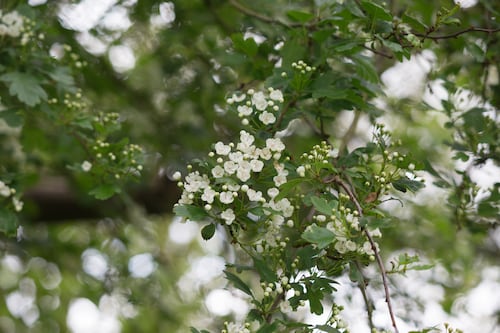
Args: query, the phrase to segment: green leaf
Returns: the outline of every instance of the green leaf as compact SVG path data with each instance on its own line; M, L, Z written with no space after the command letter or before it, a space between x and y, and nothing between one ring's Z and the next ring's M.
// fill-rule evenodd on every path
M28 106L32 107L38 104L43 100L47 100L47 95L43 88L39 85L39 80L33 76L29 74L18 72L12 72L0 76L0 81L8 83L9 87L9 91L10 95L15 96L22 102Z
M321 331L329 333L340 333L340 331L335 328L332 327L327 325L316 325L315 328Z
M260 259L256 257L253 257L254 263L254 265L258 272L262 280L266 282L275 282L277 279L276 273L271 269L268 267L264 260Z
M198 221L208 216L207 212L202 208L197 206L191 205L178 205L174 207L173 211L176 215L187 218L193 221Z
M404 13L402 17L402 21L405 23L406 23L412 27L414 29L420 31L426 31L428 28L428 26L419 19L415 17L410 14L406 13Z
M327 201L326 199L314 196L312 198L311 196L311 201L314 206L316 209L318 211L329 216L332 214L332 210L337 208L338 204L338 202L334 200L330 201Z
M323 307L321 303L322 293L320 292L309 292L308 295L308 299L310 307L310 312L317 315L321 315L323 312Z
M313 19L314 17L314 15L310 13L301 11L291 10L286 13L289 18L294 21L302 23L305 23Z
M201 233L202 237L204 240L208 240L212 238L215 233L216 227L214 223L210 223L202 228Z
M18 218L16 214L12 211L4 207L0 207L0 232L4 233L11 236L15 234L18 224Z
M329 99L334 100L346 99L348 95L348 91L346 90L339 90L336 88L332 86L333 87L327 87L319 89L315 89L312 94L313 99L314 98L322 98L324 97Z
M310 226L303 232L301 237L305 240L309 242L317 245L320 250L326 247L330 244L335 240L335 234L331 231L323 227L320 227L315 224Z
M398 191L405 192L409 189L412 193L417 191L425 186L422 182L418 181L412 180L406 177L403 177L393 182L392 183L392 184Z
M60 84L63 88L70 90L75 87L75 82L70 70L68 67L57 67L53 72L49 73L49 76L54 80Z
M280 186L279 189L280 191L279 195L275 198L275 202L276 202L283 198L288 196L288 194L298 187L301 183L306 182L310 181L309 180L305 178L296 178L290 180L286 183Z
M345 6L352 15L359 17L366 17L366 16L363 12L358 6L356 2L352 0L348 0L344 2L344 4Z
M278 324L279 323L275 322L271 324L266 324L259 329L256 333L275 333L277 328Z
M380 6L372 1L362 1L362 6L366 12L367 13L374 19L379 19L392 22L393 17L392 16L386 9Z
M108 199L114 195L115 194L121 192L120 188L113 184L105 184L97 187L93 189L88 193L93 196L97 199L100 200L104 200Z
M224 270L225 275L227 280L231 281L235 287L239 289L244 292L250 296L254 296L253 295L251 290L246 283L241 280L238 276L226 270Z
M249 38L245 39L244 38L243 34L239 33L235 34L232 34L231 37L235 50L239 51L251 57L255 56L256 55L258 50L258 46L254 39L253 38Z
M2 119L11 127L18 127L22 126L24 122L24 118L22 114L21 114L19 110L11 109L6 110L0 111L0 119Z

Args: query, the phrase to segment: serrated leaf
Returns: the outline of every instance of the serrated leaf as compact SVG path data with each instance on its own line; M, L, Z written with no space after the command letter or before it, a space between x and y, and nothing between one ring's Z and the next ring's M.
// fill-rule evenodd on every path
M49 73L49 76L63 87L67 89L69 89L74 88L75 82L70 70L68 67L57 67L53 72Z
M314 196L312 198L311 196L311 201L317 211L318 211L329 216L330 215L332 214L332 210L337 208L338 204L338 202L333 200L331 201L327 201L326 199Z
M3 207L0 207L0 232L1 232L7 235L11 236L15 234L18 224L18 218L16 214L14 212Z
M366 16L363 12L358 6L356 2L351 0L348 0L344 2L345 7L347 8L352 15L359 17L366 17Z
M93 196L97 199L100 200L104 200L108 199L114 195L115 194L120 192L120 190L116 185L110 184L105 184L97 187L93 189L88 193Z
M254 263L254 265L258 272L262 280L268 282L275 282L277 279L276 273L268 267L264 260L258 259L260 258L253 257Z
M310 13L306 12L299 11L295 10L291 10L286 13L289 18L294 21L302 23L305 23L313 19L314 17L314 15Z
M425 186L422 182L418 181L412 180L406 177L403 177L393 182L392 183L392 184L398 191L405 192L409 189L412 193L417 191Z
M225 275L227 280L231 281L236 288L239 289L250 296L254 296L253 295L251 290L246 283L241 280L238 276L226 270L224 270Z
M428 26L419 19L407 13L404 13L402 17L402 20L403 22L408 24L413 28L419 31L427 31L428 27Z
M317 245L320 250L326 247L330 244L335 240L335 234L331 231L323 227L320 227L315 224L310 226L303 232L301 237L305 240L313 244Z
M377 4L372 1L362 1L362 6L366 12L367 13L374 19L379 19L392 22L393 17L392 16L386 9Z
M11 127L19 127L23 125L24 121L22 114L20 114L19 110L9 109L10 110L6 110L0 111L0 119L2 119Z
M216 227L214 223L210 223L202 228L201 233L202 237L204 240L208 240L212 238L215 233Z
M208 216L207 212L202 208L197 206L191 205L178 205L174 207L173 211L176 215L187 218L194 221L198 221L201 220L207 216Z
M275 332L278 325L278 323L276 322L270 324L266 324L259 329L256 333L273 333Z
M38 79L32 75L26 73L16 72L12 72L0 76L0 81L6 82L9 87L9 94L17 97L20 101L29 106L32 107L38 104L43 100L47 100L47 95L44 89L40 85Z
M233 43L235 50L239 51L251 57L255 56L256 55L258 50L258 46L254 39L253 38L249 38L245 39L244 38L243 34L239 33L231 35L231 39Z
M319 330L323 332L332 333L340 333L340 331L335 328L332 327L328 325L317 325L316 324L315 329Z

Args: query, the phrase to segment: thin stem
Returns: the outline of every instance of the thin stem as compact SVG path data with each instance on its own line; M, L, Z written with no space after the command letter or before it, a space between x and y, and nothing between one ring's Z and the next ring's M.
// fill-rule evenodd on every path
M363 280L358 282L358 288L359 288L363 298L366 308L368 317L368 321L370 329L371 330L375 329L373 322L373 310L372 303L369 298L367 293L366 286L367 284L366 279L363 273L362 268L359 262L355 261L356 268L357 268Z
M287 28L291 27L286 23L281 21L261 14L246 7L239 3L238 1L234 0L230 0L229 2L230 4L241 12L248 16L250 16L258 19L264 22L278 24Z
M355 134L356 130L360 117L361 113L358 110L354 111L354 117L349 127L342 138L339 147L339 152L345 151L344 150L354 134Z
M482 32L492 34L490 33L495 33L500 31L500 28L493 29L474 27L472 26L468 28L448 35L431 36L432 31L428 32L424 34L420 33L412 33L416 36L434 40L448 39L455 38L463 34L470 32Z
M382 280L384 288L386 301L391 320L395 333L399 333L396 322L391 302L389 289L388 284L387 274L382 259L373 239L373 238L367 229L363 227L363 230L370 244L375 256L378 267L382 276ZM338 185L344 189L356 207L360 217L364 216L363 215L363 210L355 194L353 189L341 179L337 176L335 176L334 180Z

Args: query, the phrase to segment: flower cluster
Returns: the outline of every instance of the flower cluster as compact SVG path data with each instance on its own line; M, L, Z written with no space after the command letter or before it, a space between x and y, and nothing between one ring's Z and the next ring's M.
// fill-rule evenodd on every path
M250 124L257 128L274 124L277 120L277 115L281 109L284 99L281 90L270 87L265 91L256 91L253 89L249 89L246 93L238 94L233 94L226 102L230 105L235 106L237 112L239 117L242 118L242 124L246 126Z
M285 165L289 158L282 154L285 148L284 143L278 138L268 138L260 145L256 143L256 138L242 129L239 142L226 144L218 141L214 146L214 151L210 152L206 167L206 174L199 171L191 171L179 185L184 189L178 205L195 205L204 207L211 217L229 226L240 218L247 220L262 220L268 228L266 235L265 243L272 246L278 246L282 226L287 218L291 217L294 211L294 207L288 198L277 199L280 193L279 187L287 182L288 171ZM263 212L262 216L256 216L250 213L253 209L260 208ZM262 187L262 184L271 184L267 187Z
M225 322L224 325L225 328L220 332L223 333L251 333L250 329L250 325L249 323L239 324L231 322Z
M0 181L0 197L2 197L6 198L11 197L11 201L15 211L19 213L22 209L24 204L16 195L15 197L16 191L14 188L9 187L7 184L2 181Z
M16 11L9 12L3 15L2 11L0 11L0 36L19 37L23 31L24 25L24 18Z

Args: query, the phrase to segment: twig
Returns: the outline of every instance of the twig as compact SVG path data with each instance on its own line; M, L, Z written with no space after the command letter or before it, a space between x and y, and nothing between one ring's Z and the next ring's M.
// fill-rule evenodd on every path
M390 296L387 279L387 275L382 259L373 239L371 235L367 229L363 227L363 230L370 244L375 256L378 267L382 276L382 280L384 288L386 301L391 320L395 333L399 333L395 319L394 313L392 307ZM351 200L355 205L360 217L364 216L363 215L363 210L355 194L347 184L341 179L336 175L333 180L335 182L346 191Z
M368 317L368 321L371 332L375 328L373 322L373 308L367 293L366 288L367 282L366 284L366 279L363 273L362 268L359 262L355 261L356 268L357 268L362 278L362 281L358 281L358 286L361 292L366 308Z
M342 138L338 149L340 153L341 152L344 151L348 143L352 137L355 133L360 117L361 113L355 109L354 113L354 117L349 127L345 133Z
M247 15L258 19L264 22L271 23L273 23L281 25L287 28L288 28L292 27L290 25L282 21L263 15L248 8L240 4L238 1L234 0L230 0L229 3L234 7L243 13Z
M416 36L430 39L434 40L447 39L455 38L463 34L470 32L482 32L491 34L492 33L500 32L500 28L492 29L484 28L480 28L471 26L469 28L447 35L431 36L430 34L432 31L424 34L420 33L412 33Z

